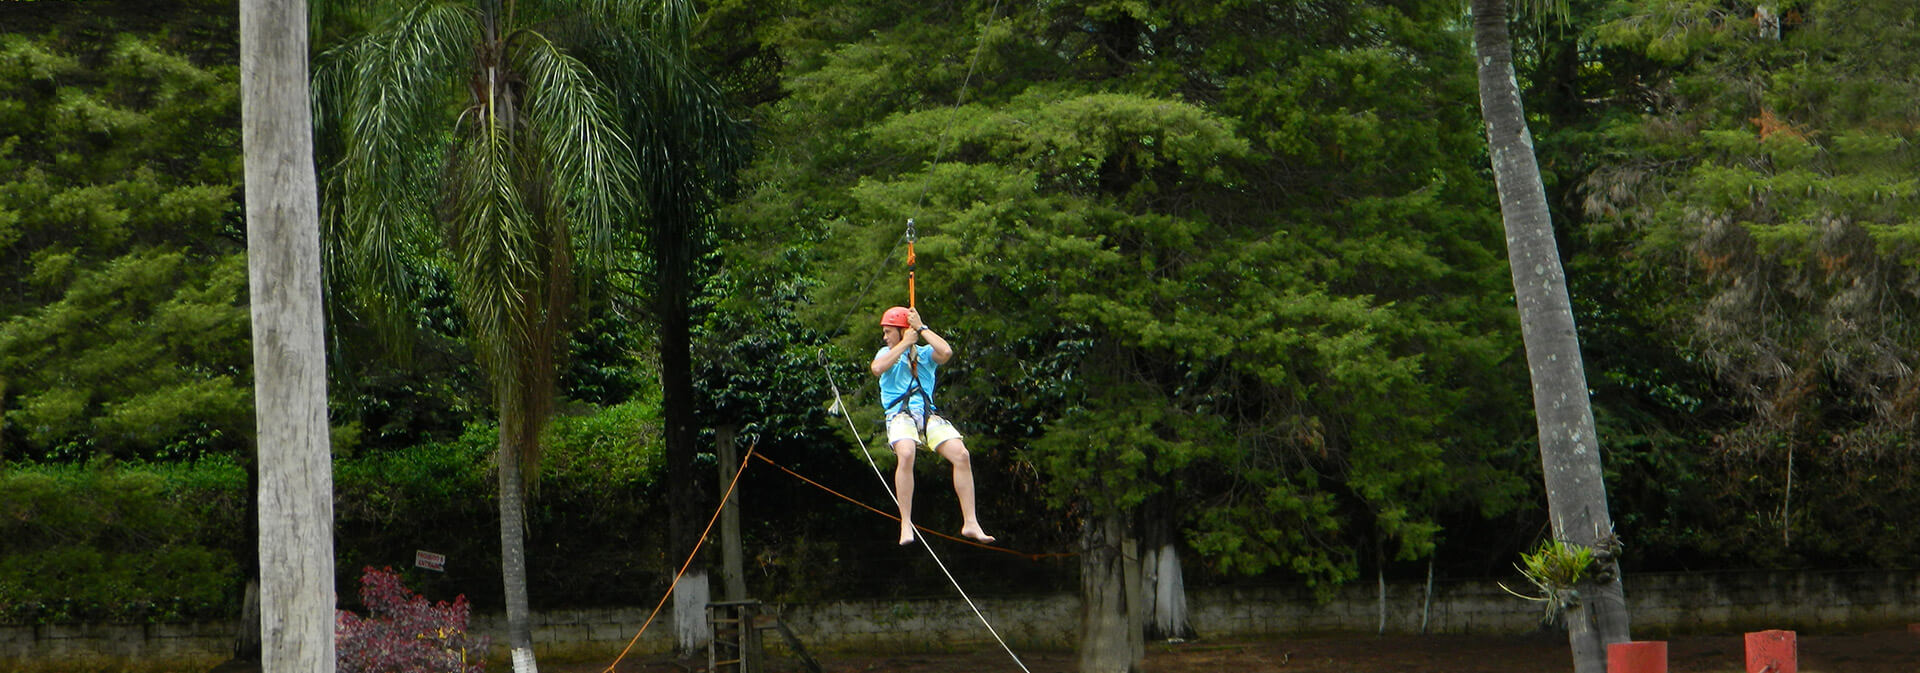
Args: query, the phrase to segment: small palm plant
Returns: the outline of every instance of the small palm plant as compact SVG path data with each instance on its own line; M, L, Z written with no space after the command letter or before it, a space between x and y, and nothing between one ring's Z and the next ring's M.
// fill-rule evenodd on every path
M1581 545L1557 540L1548 540L1542 542L1534 552L1522 554L1522 562L1516 565L1525 579L1532 584L1539 595L1529 595L1515 591L1504 584L1499 585L1507 592L1523 599L1540 602L1543 606L1542 622L1550 622L1567 609L1579 605L1580 598L1577 585L1589 576L1596 561L1594 549Z

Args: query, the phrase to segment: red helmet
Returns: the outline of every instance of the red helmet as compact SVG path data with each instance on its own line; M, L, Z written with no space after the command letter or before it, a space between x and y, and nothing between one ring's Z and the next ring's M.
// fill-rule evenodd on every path
M894 327L905 328L910 325L908 308L895 306L888 309L884 312L880 322L881 326L890 326Z

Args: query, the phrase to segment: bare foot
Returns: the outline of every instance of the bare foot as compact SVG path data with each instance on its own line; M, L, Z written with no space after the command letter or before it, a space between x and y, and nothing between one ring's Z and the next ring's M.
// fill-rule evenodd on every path
M997 538L985 534L983 530L977 526L973 526L963 527L960 535L983 543L993 543Z
M914 528L910 525L904 525L901 529L900 536L898 544L902 546L910 545L915 541Z

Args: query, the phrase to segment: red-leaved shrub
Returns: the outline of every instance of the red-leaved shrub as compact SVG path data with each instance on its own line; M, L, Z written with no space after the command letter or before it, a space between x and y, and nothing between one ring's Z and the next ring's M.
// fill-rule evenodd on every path
M393 569L366 567L361 578L360 599L370 612L365 618L343 609L337 612L336 624L337 673L482 673L488 640L467 635L471 607L462 594L450 602L429 603L425 598L407 589Z

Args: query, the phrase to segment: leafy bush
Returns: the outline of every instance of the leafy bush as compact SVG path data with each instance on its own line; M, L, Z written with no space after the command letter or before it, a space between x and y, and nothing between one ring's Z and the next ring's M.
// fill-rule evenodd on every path
M658 428L658 402L638 401L607 407L581 406L582 412L555 417L546 436L547 446L529 504L529 574L538 584L532 595L538 607L631 604L656 599L659 588L649 583L662 568L663 527L636 523L659 520L665 505L659 496L664 470ZM420 591L442 595L462 594L486 608L500 601L498 529L494 457L498 440L494 425L475 423L453 440L335 461L337 560L342 597L355 580L352 569L409 562L415 550L429 550L447 556L446 572L409 576L409 583Z
M63 546L45 550L0 556L0 622L20 624L94 622L167 622L225 617L240 580L232 554L193 545L173 545L150 551L112 555L87 546Z
M377 452L334 462L336 561L340 597L347 600L357 582L353 568L409 562L415 550L429 550L448 556L448 571L444 575L416 578L416 588L433 593L463 593L479 597L490 596L487 579L498 585L498 536L492 472L493 429L477 424L456 440Z
M223 548L240 544L239 533L246 529L246 473L229 458L209 458L190 463L160 464L17 465L0 472L0 539L7 539L7 554L68 545L92 545L111 552L131 552L190 542Z
M646 488L664 477L664 457L659 422L658 402L637 400L613 406L598 408L585 415L556 417L549 426L545 439L547 445L540 483L594 489L619 489Z
M245 473L233 461L224 458L177 464L14 465L0 475L0 565L0 622L20 624L97 621L156 622L223 617L236 605L241 579L234 550L243 547L246 506Z
M484 654L489 640L468 636L470 608L464 596L457 596L453 602L429 603L425 598L407 589L393 569L364 568L359 596L369 613L365 618L345 610L337 611L336 632L337 667L340 673L478 673L485 669Z

